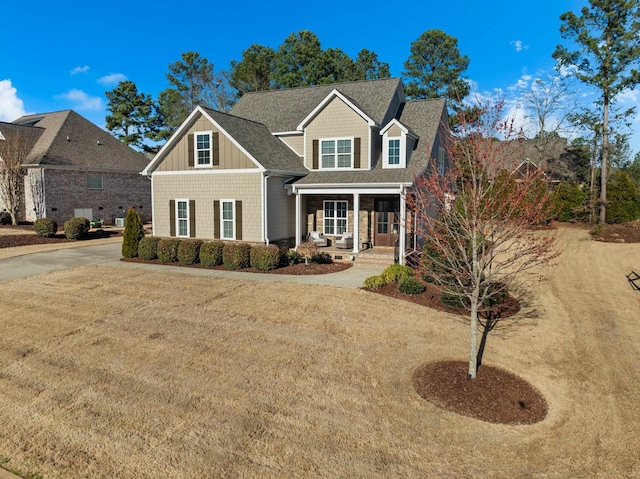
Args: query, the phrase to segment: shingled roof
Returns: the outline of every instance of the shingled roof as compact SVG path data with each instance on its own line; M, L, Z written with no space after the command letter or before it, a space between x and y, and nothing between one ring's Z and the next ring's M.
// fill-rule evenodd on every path
M441 99L426 99L428 100L407 101L398 121L405 125L420 138L406 168L383 169L381 160L377 159L375 166L370 170L320 171L310 171L307 176L295 182L298 185L325 184L395 183L412 183L416 175L426 169L431 158L435 153L433 149L437 133L442 121L446 121L445 100Z
M210 109L203 108L204 112L230 135L257 161L266 169L284 171L295 173L306 174L307 170L303 166L298 156L280 140L273 136L266 126L260 123Z
M249 93L244 94L231 110L231 114L264 124L272 133L281 132L295 131L298 125L335 89L347 97L379 125L384 121L394 94L401 84L401 80L397 78L371 80L301 87L281 90L272 90Z
M13 125L32 129L41 132L28 157L27 164L44 166L48 165L67 166L89 169L129 171L141 172L149 160L142 154L132 149L93 123L71 110L65 110L56 112L24 116L14 121Z

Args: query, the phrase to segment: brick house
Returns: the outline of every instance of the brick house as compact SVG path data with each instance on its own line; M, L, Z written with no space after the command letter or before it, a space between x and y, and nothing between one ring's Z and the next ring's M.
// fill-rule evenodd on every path
M25 168L23 203L18 216L21 221L33 221L40 217L54 218L59 224L75 216L84 216L91 220L102 220L106 224L113 224L116 218L124 217L128 208L133 205L144 221L151 220L151 187L149 179L139 174L148 162L146 157L127 146L93 123L71 110L24 116L10 123L0 123L0 131L5 139L0 141L10 141L14 138L22 138L27 140L29 147ZM0 204L0 212L4 206Z

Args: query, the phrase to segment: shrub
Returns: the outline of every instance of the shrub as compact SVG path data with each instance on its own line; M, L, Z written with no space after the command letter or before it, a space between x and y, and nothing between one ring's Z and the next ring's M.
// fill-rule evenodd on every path
M250 249L250 262L251 266L261 271L268 271L277 268L280 264L281 258L280 260L281 254L280 249L275 245L256 245Z
M90 229L90 222L87 218L81 217L74 217L64 223L63 228L66 238L71 239L81 239L86 236Z
M178 260L181 264L186 265L192 265L200 262L199 256L200 250L203 243L201 240L182 240L179 245L177 254Z
M382 275L376 275L378 276L373 276L366 278L364 282L364 286L365 288L374 289L378 289L385 285L386 283Z
M423 271L423 275L422 276L425 281L431 283L436 282L435 277L445 277L446 269L443 265L447 263L443 253L431 239L427 239L423 247L421 262L421 267Z
M314 253L309 259L310 263L321 264L329 264L333 263L333 261L329 253Z
M226 269L230 270L234 270L246 268L250 267L250 254L251 246L246 243L225 243L223 249L222 260Z
M396 283L400 280L413 276L413 270L407 266L402 265L398 264L394 264L387 267L381 274L386 284Z
M628 174L624 172L614 172L609 178L607 185L607 198L606 223L623 223L635 220L640 216L640 204L635 187L629 178Z
M508 297L508 290L505 284L501 282L491 282L492 283L488 283L484 289L484 291L491 295L485 299L483 303L483 307L490 308L502 305Z
M305 260L305 264L307 264L310 258L317 254L318 250L316 244L311 241L305 241L299 245L297 250L302 256Z
M398 290L404 294L415 295L423 293L426 289L425 285L418 280L412 277L406 277L399 280L398 285Z
M34 223L34 230L38 236L48 238L52 237L56 234L58 230L58 226L57 222L50 218L39 218Z
M570 182L561 182L557 187L554 193L554 198L557 210L556 217L558 221L566 222L578 219L580 212L579 210L583 205L585 198L585 193L577 184Z
M160 238L154 237L145 237L140 240L138 247L138 257L145 261L149 261L157 259L157 249Z
M144 238L144 231L142 222L139 216L135 211L133 207L129 207L126 217L126 224L123 235L122 252L122 257L129 258L135 257L138 253L138 246L141 239Z
M4 211L0 213L0 225L10 225L12 224L12 220L10 212Z
M305 259L301 254L294 250L288 250L281 254L281 266L292 266L300 263Z
M176 262L178 258L178 251L179 245L181 241L177 239L161 239L157 245L157 256L160 261L164 263Z
M460 293L449 291L443 291L440 298L443 304L450 307L457 308L462 308L467 306L468 302L468 298Z
M222 264L222 260L224 243L221 241L216 241L212 242L207 242L203 243L200 249L200 263L205 267L213 267L218 266Z

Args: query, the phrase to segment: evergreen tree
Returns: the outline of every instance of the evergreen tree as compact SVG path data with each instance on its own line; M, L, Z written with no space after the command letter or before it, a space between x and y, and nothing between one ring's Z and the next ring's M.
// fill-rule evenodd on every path
M411 44L411 54L404 64L405 71L403 73L407 81L406 95L413 99L438 98L446 98L455 109L461 107L461 101L469 94L470 88L468 83L462 76L469 64L469 58L459 52L456 39L439 30L427 30L418 39Z
M152 137L154 128L153 117L153 101L150 95L139 93L134 82L127 80L119 83L117 87L105 93L108 100L107 109L110 114L106 116L106 129L127 145L146 151L151 148L144 143L145 138Z
M122 252L122 256L126 258L132 258L138 256L138 246L140 241L145 235L142 222L139 216L132 206L127 210L125 229L123 235Z
M562 14L560 32L563 38L571 40L576 49L570 50L561 44L557 46L553 56L561 66L573 69L576 78L598 90L600 97L598 101L602 108L602 127L601 159L600 222L605 223L607 215L607 172L609 156L609 137L610 133L609 116L610 108L620 93L637 85L640 81L640 73L637 68L640 57L640 38L637 33L640 28L640 3L636 0L590 0L589 5L582 8L579 17L570 11Z
M248 92L267 90L273 88L273 64L275 52L272 48L256 44L252 44L250 47L242 52L242 59L239 61L231 60L231 86L237 90L237 96L239 97Z

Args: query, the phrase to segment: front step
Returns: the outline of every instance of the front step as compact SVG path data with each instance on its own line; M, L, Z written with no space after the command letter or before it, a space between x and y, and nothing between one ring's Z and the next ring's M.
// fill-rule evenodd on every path
M394 253L393 249L387 250L378 249L376 250L365 250L357 254L356 262L359 264L371 266L380 266L385 267L394 264Z

